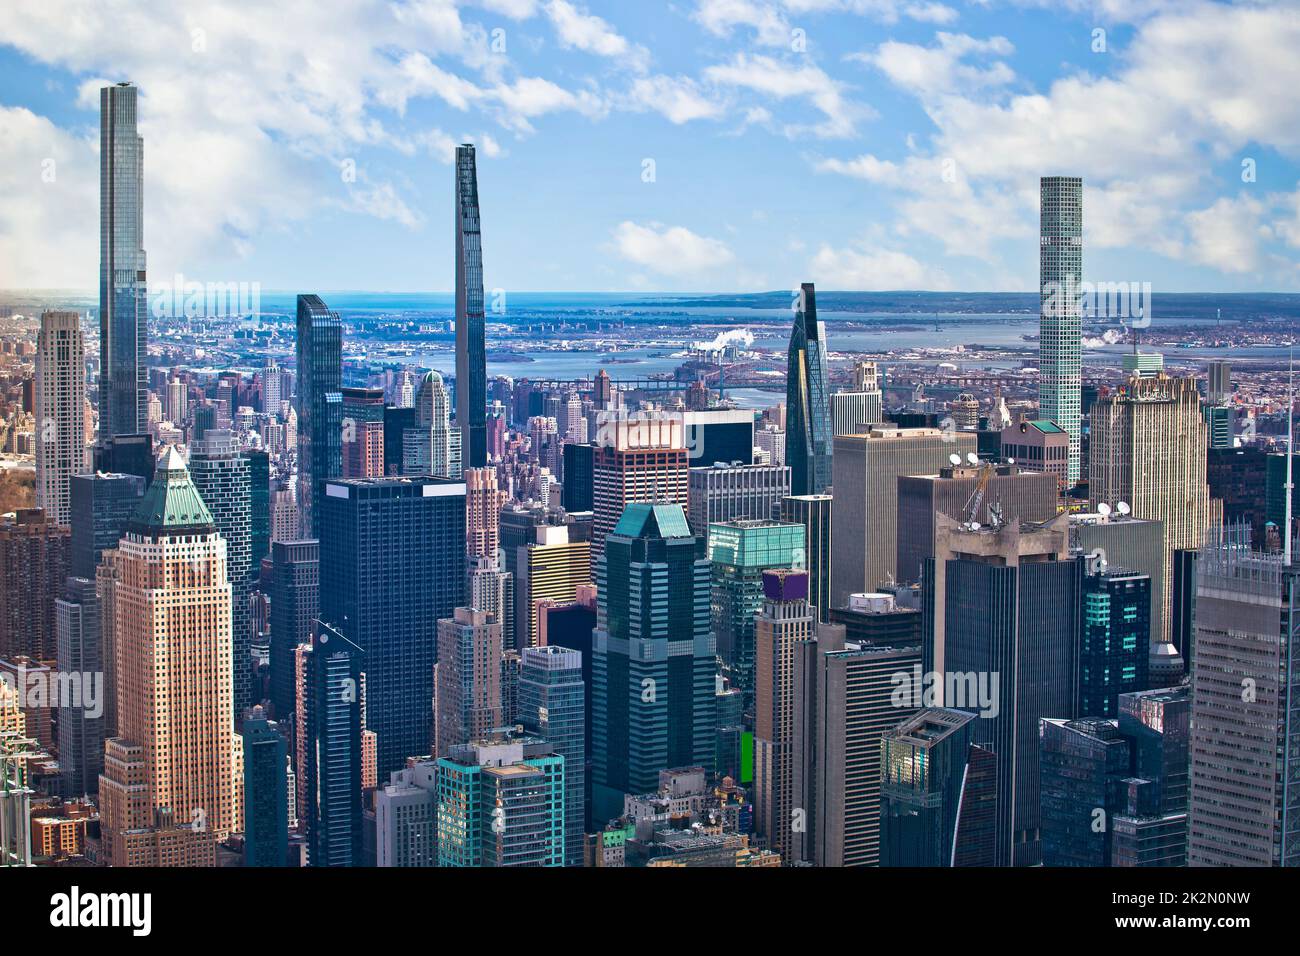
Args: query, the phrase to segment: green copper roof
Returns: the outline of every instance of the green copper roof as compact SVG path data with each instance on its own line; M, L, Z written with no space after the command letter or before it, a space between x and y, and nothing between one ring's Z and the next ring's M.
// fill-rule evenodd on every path
M1061 433L1064 431L1059 426L1049 420L1034 420L1029 423L1041 432L1050 434L1057 433Z
M624 512L612 533L617 535L631 537L658 537L667 538L690 537L691 533L682 506L677 504L658 504L635 502L627 505Z
M213 517L194 486L184 462L174 446L168 446L159 459L154 479L141 501L129 525L131 531L154 534L169 531L214 529Z

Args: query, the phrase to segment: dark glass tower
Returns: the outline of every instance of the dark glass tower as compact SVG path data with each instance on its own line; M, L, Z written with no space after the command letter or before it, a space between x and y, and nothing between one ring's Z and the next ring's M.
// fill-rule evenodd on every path
M361 775L361 708L362 650L332 627L318 623L306 674L307 769L309 864L321 867L344 867L360 865L362 836Z
M479 205L474 146L466 144L456 149L456 300L455 311L456 343L456 421L461 431L463 467L482 467L487 464L485 318Z
M377 735L377 772L381 781L404 766L407 757L429 754L432 728L433 670L437 654L437 620L454 617L455 609L466 604L465 483L443 478L405 477L389 479L349 479L322 483L321 536L321 617L362 648L366 655L367 727Z
M833 432L831 416L824 325L817 320L813 283L802 283L788 351L786 463L791 467L791 495L823 494L831 484L832 474Z
M710 628L710 568L703 539L692 536L681 505L631 503L607 540L598 567L598 626L593 638L593 811L596 822L621 815L624 795L655 792L660 769L711 765L715 756L715 641Z
M296 712L295 650L301 643L310 643L314 621L319 615L319 544L316 540L276 541L272 547L270 664L270 698L275 718L280 722L288 721Z
M1147 689L1151 637L1150 614L1150 594L1151 580L1149 575L1114 567L1088 571L1084 577L1080 656L1080 680L1079 701L1076 711L1080 716L1113 718L1117 716L1119 695Z
M342 388L341 384L342 324L337 312L330 311L320 297L314 294L297 296L297 384L299 505L304 536L319 538L318 507L324 481L342 474Z
M287 865L288 830L287 793L287 752L286 741L274 724L265 719L260 708L254 708L252 715L243 722L241 729L244 758L244 806L245 866L260 867L283 867Z
M137 475L96 473L74 476L70 479L71 541L70 573L74 576L93 580L102 552L116 547L145 490L145 480Z
M137 133L137 88L128 82L101 88L100 213L100 333L99 436L102 443L117 435L138 434L147 431L147 296L146 259L143 244L143 141Z

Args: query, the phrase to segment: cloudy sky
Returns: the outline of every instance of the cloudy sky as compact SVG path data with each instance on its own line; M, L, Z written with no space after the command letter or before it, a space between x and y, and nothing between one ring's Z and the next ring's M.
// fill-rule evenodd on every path
M809 279L825 289L1027 290L1036 286L1037 177L1054 174L1085 177L1085 279L1151 281L1156 291L1300 290L1300 3L1178 0L224 0L20 0L0 22L0 288L94 288L98 255L98 88L125 79L139 85L146 164L146 244L151 278L260 282L264 290L448 291L452 281L452 148L461 141L478 143L487 286L513 290L753 291L791 288Z

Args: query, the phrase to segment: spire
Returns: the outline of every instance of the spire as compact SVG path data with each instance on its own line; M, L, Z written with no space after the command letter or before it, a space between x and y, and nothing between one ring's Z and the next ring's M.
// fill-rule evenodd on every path
M174 445L168 445L158 459L154 481L146 492L128 526L128 532L149 536L183 533L203 533L215 530L214 519L193 484L185 462Z

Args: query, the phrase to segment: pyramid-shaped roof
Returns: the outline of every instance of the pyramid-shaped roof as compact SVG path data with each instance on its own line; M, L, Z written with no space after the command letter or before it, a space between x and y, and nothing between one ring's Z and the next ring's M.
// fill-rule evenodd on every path
M690 537L691 533L683 508L680 504L664 503L633 502L628 504L612 533L616 535L631 537L654 537L667 538Z
M153 482L145 493L128 527L133 532L154 535L167 533L212 531L215 527L213 517L194 486L184 461L174 445L168 445L159 458Z

